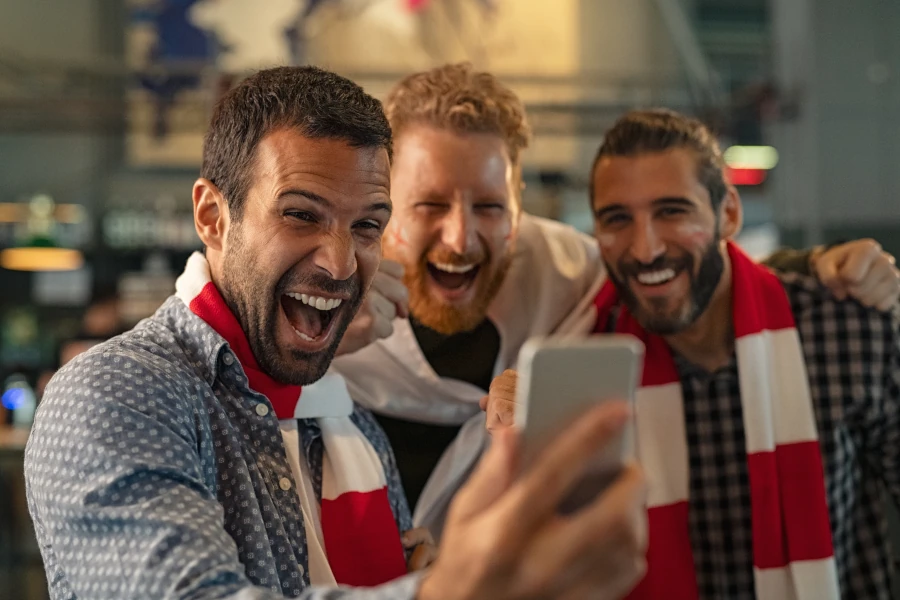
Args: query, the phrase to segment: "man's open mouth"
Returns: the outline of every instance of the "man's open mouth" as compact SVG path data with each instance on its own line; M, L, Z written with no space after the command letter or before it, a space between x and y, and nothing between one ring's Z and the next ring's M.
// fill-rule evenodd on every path
M453 291L460 291L468 288L476 279L481 267L481 264L467 264L461 265L437 262L427 262L427 269L433 281L442 288Z
M281 295L282 308L296 335L305 341L314 342L324 339L330 332L330 326L334 321L340 307L346 303L340 298L329 298L307 294L289 292Z

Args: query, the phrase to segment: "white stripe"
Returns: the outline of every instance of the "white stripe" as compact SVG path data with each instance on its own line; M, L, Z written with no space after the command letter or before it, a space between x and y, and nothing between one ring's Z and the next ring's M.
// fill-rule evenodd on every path
M776 411L775 428L775 439L778 444L818 440L818 435L805 360L797 331L792 328L769 333L774 365L774 390L773 398Z
M205 285L211 281L211 276L208 262L203 254L199 252L194 252L188 259L184 272L176 279L176 296L189 306L193 299L199 295Z
M347 491L368 492L386 487L386 480L381 461L370 443L348 417L318 418L318 423L322 431L324 448L322 496L324 500L334 500Z
M688 473L688 457L681 386L680 381L675 383L640 388L636 395L635 412L637 436L637 457L646 474L648 485L648 507L667 505L675 502L687 500L689 480Z
M827 559L807 561L794 561L786 567L769 569L755 569L754 575L756 592L756 598L760 600L840 600L835 558L831 557Z
M294 418L347 417L353 412L353 401L348 391L345 379L339 374L329 371L319 381L303 387L299 400L295 406Z
M741 337L736 340L742 407L745 427L746 449L748 454L774 450L776 444L816 440L817 436L804 362L796 330L792 328L778 331L766 331Z

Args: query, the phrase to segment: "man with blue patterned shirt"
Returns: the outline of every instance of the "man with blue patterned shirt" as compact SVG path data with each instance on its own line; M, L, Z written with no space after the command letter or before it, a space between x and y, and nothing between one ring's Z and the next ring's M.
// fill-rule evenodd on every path
M515 436L500 434L452 506L439 556L425 573L407 575L407 552L423 539L410 531L410 517L390 447L371 415L353 404L339 377L322 379L379 266L382 234L390 216L391 131L379 102L347 80L317 68L275 68L253 75L223 97L215 109L205 142L201 175L193 189L195 226L206 251L191 256L173 297L135 329L94 348L67 364L47 386L26 451L27 493L53 599L149 599L394 598L445 599L622 596L642 574L645 537L642 475L630 466L607 492L578 514L561 519L554 509L593 453L620 430L629 414L624 405L612 404L587 413L527 473L515 478ZM322 378L316 389L302 387Z

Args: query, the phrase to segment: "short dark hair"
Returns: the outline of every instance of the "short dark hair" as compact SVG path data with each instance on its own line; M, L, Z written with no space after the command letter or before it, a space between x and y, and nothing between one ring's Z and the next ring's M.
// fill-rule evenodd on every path
M700 121L670 110L657 108L631 111L620 117L606 134L592 165L590 173L590 198L593 203L594 191L593 177L598 164L602 158L609 156L636 156L641 154L662 152L677 148L688 148L697 154L698 177L709 193L713 208L717 210L728 189L725 177L725 164L717 140L711 131Z
M366 93L359 85L334 73L310 66L297 67L281 67L262 70L245 79L221 98L214 108L209 128L204 139L201 176L215 184L224 196L235 219L240 217L245 197L250 186L252 169L258 145L264 136L278 129L294 128L305 137L343 140L356 148L386 148L390 158L392 151L391 130L379 100Z

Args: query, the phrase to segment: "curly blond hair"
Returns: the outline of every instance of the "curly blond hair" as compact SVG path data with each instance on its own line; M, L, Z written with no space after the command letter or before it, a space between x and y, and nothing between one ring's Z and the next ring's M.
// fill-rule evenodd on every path
M385 110L395 139L399 139L404 129L412 125L426 125L461 133L490 133L499 135L505 140L512 163L518 166L521 152L528 146L531 136L531 130L526 117L524 105L514 92L490 73L475 71L470 62L445 65L407 76L392 89L385 100Z

